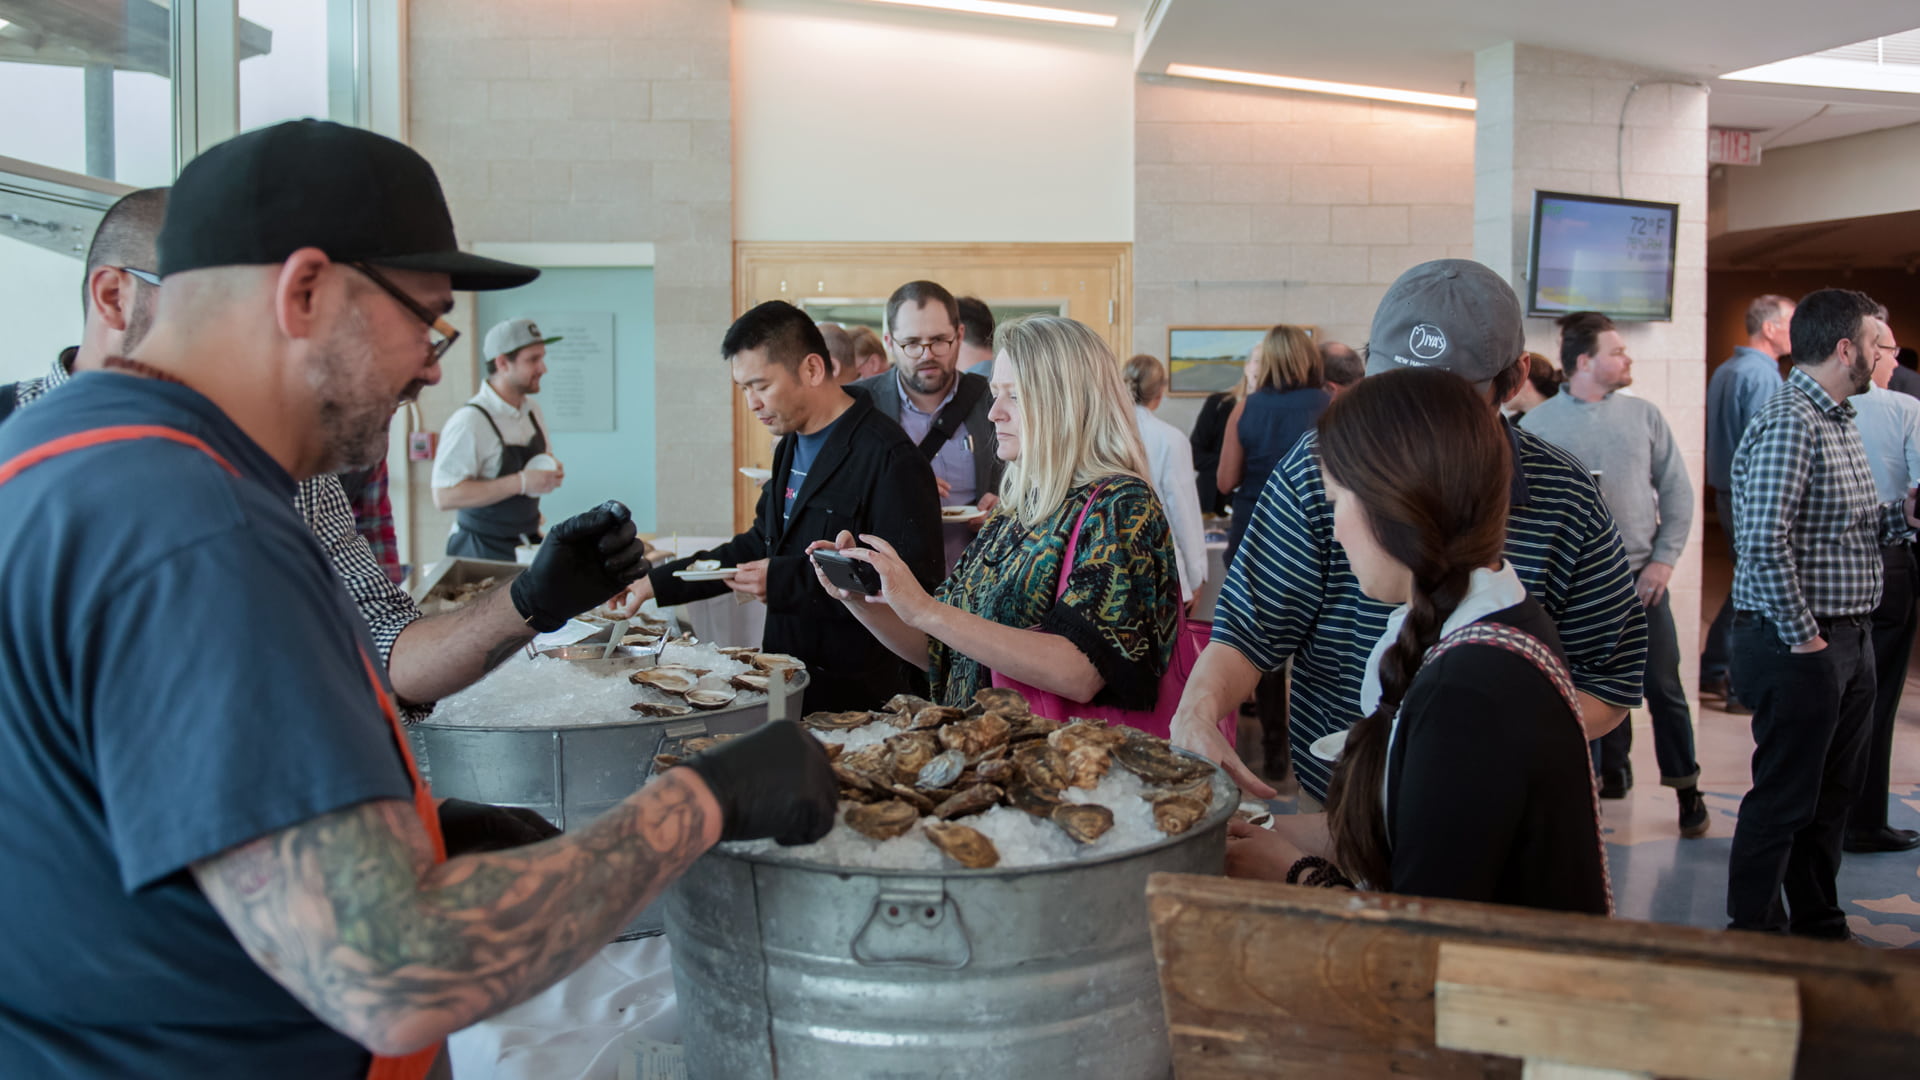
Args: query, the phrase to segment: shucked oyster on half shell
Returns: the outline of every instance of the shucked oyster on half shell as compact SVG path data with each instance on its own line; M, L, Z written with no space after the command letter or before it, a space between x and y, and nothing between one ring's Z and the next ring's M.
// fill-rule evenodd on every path
M947 856L966 868L989 868L998 865L999 853L989 838L971 827L941 822L928 822L922 827L929 840Z
M700 680L684 694L687 704L700 709L716 709L723 708L733 703L739 693L726 678L718 677L707 677Z
M633 684L649 686L667 693L683 695L694 688L708 672L704 670L676 665L665 665L636 670L628 677Z
M769 689L769 677L766 673L752 672L733 675L729 681L733 687L742 690L766 693Z
M667 718L689 715L694 711L692 706L683 704L666 703L640 702L632 705L631 710L648 717Z

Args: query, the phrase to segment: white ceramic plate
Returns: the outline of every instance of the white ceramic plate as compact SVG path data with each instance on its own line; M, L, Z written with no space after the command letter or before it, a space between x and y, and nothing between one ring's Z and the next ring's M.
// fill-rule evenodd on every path
M771 479L772 473L770 469L754 467L742 467L737 471L757 484L763 484Z
M944 506L940 509L943 523L964 523L976 520L985 515L977 506L965 505L957 506Z
M675 572L674 576L682 580L693 582L724 580L738 574L738 567L725 567L716 569L702 570L687 569Z
M1337 761L1347 739L1348 731L1343 730L1328 735L1314 741L1310 746L1310 754L1323 761L1332 762Z

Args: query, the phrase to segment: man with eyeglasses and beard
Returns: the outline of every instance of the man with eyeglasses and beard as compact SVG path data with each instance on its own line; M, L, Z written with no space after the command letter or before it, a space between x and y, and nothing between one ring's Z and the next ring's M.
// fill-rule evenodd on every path
M601 571L590 558L565 566L553 560L518 584L528 608L549 613L537 626L519 609L509 586L497 588L455 611L428 617L388 576L359 532L340 477L327 472L300 481L292 504L327 555L328 561L370 631L376 659L387 671L404 723L416 723L432 714L432 703L471 685L528 642L538 630L554 627L598 601L569 599L583 574L589 581ZM21 417L81 373L101 370L110 357L135 354L152 326L163 289L157 272L157 243L168 202L168 188L151 188L125 195L105 213L89 247L85 285L85 321L80 345L64 349L47 376L0 388L0 421L11 413ZM442 824L450 851L498 850L555 836L559 831L533 811L450 799L441 802ZM608 543L604 561L630 560L644 548L635 541L618 541L615 534L630 535L632 526L596 509L555 527L554 532L574 537L575 546ZM389 285L381 270L368 266L369 281L388 291L423 323L443 327L437 348L443 351L458 335L444 321ZM644 573L644 561L628 572Z
M944 506L976 505L983 514L970 523L943 524L944 566L949 572L998 499L997 491L1004 466L998 459L993 425L987 416L991 403L986 377L959 371L963 331L959 304L951 292L933 281L915 280L900 286L887 301L885 341L895 369L851 384L865 391L879 412L900 424L932 466Z
M416 151L371 133L309 119L253 131L212 149L184 168L169 200L155 270L165 282L150 332L132 356L115 355L0 428L0 522L0 559L10 579L0 602L0 815L11 827L0 857L0 907L33 932L0 935L0 969L40 975L0 986L0 1076L426 1077L445 1036L529 997L582 963L715 841L760 837L811 843L832 827L836 787L823 750L794 724L773 724L677 766L576 832L521 848L449 858L368 639L319 546L291 506L298 481L378 460L395 407L439 378L454 292L515 286L535 271L460 252L436 177ZM614 503L552 539L533 568L543 587L508 591L524 623L541 630L614 594L643 566L625 510Z

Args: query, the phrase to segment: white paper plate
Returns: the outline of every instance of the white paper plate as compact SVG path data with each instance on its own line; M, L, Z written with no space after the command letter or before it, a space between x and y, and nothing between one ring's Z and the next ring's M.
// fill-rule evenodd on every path
M771 478L773 473L770 469L754 467L741 467L738 472L758 484L768 482Z
M943 523L964 523L976 520L984 516L984 512L976 506L966 505L958 506L942 506L941 513Z
M1312 755L1322 761L1333 762L1337 760L1343 749L1348 736L1348 730L1343 730L1328 735L1314 741L1309 748Z
M738 567L725 567L716 569L702 570L685 569L674 573L675 577L685 581L698 582L724 580L738 574Z

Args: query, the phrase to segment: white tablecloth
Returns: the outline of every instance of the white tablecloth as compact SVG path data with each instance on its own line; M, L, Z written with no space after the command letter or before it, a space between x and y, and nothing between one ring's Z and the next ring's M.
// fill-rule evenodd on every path
M455 1080L619 1080L621 1059L632 1056L628 1041L636 1037L663 1043L679 1043L680 1029L668 944L664 936L609 944L573 974L528 1001L450 1037L449 1054Z

